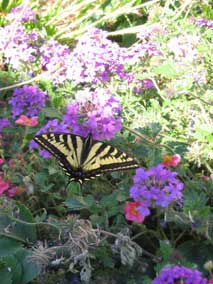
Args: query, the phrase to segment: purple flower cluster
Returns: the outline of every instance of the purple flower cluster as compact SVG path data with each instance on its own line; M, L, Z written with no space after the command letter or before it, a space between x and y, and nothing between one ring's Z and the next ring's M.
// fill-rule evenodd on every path
M117 99L112 96L109 91L104 89L99 88L94 91L87 89L77 92L75 99L72 103L67 106L67 111L63 118L63 122L69 127L72 128L72 133L79 135L86 136L90 133L92 134L94 139L109 139L113 137L115 133L121 130L122 126L122 121L121 114L122 108L120 104Z
M139 42L133 45L131 48L127 49L123 49L123 63L129 65L133 65L140 62L142 58L146 57L161 56L163 55L161 51L158 50L156 45L153 43L146 41L142 42Z
M81 83L91 83L96 84L99 82L105 82L110 80L111 76L116 76L120 79L130 82L133 80L133 74L127 72L126 67L133 65L138 62L140 62L142 57L148 56L150 57L163 54L157 49L155 44L147 42L138 43L129 48L122 48L117 43L113 42L107 38L108 34L107 32L96 28L93 28L87 33L80 37L75 48L70 55L70 59L67 63L67 78L73 81L77 85Z
M0 118L0 133L2 133L3 129L6 128L11 128L12 127L8 119L4 118Z
M15 20L17 22L23 23L29 21L36 21L36 12L32 10L29 6L23 5L22 6L18 6L10 10L10 13L7 14L6 19L11 22Z
M207 27L211 29L213 29L213 20L208 19L204 18L193 18L193 21L198 24L198 25Z
M136 201L140 201L141 205L137 208L143 216L148 216L150 213L149 207L158 206L165 208L172 202L182 199L182 194L183 184L176 178L177 174L176 172L173 172L167 169L161 164L158 165L151 168L146 171L142 168L136 169L136 174L133 179L134 185L130 189L130 196Z
M5 63L11 65L13 69L17 70L21 69L25 64L25 69L29 68L29 64L35 62L37 57L37 46L36 42L40 39L36 32L31 32L27 33L22 25L11 24L0 28L0 51L3 55L5 59Z
M168 267L164 267L161 271L158 277L157 277L153 280L153 284L180 284L178 283L185 284L207 284L207 279L203 277L200 271L182 266L176 265L178 266Z
M23 114L27 115L28 117L32 117L36 115L40 112L41 108L44 107L46 100L46 93L38 89L37 86L29 86L25 86L21 88L15 88L12 96L8 102L12 107L12 117L15 118L20 115Z
M174 58L175 56L176 61L181 61L181 63L183 62L183 58L188 62L192 62L199 59L199 55L197 50L196 47L199 43L200 39L199 36L190 34L183 34L170 39L167 44L168 47L170 51L174 53Z
M67 109L65 114L61 122L57 119L51 120L36 133L38 135L42 133L50 132L61 133L72 133L77 135L86 136L90 133L92 134L93 138L99 140L112 138L116 132L120 131L122 127L122 123L121 112L122 108L118 100L113 97L109 92L103 89L96 89L94 92L87 89L82 91L77 92L75 99L72 103L67 105ZM51 155L47 151L43 150L39 153L44 157L47 158ZM37 142L31 141L30 148L38 148Z
M101 82L105 82L109 80L112 74L116 74L120 77L125 76L126 73L120 57L121 55L121 49L117 43L113 43L111 40L107 39L108 33L96 28L94 28L79 38L78 42L71 55L68 63L67 70L67 78L73 81L76 85L82 83L92 83L96 84L101 81Z
M69 56L70 54L70 50L68 46L67 45L63 45L58 42L55 40L51 39L45 43L40 47L39 51L41 55L40 61L41 69L44 71L48 71L47 75L47 79L51 78L53 82L53 84L57 85L64 82L67 78L66 64L65 63L70 60ZM44 76L42 77L45 77L45 73Z

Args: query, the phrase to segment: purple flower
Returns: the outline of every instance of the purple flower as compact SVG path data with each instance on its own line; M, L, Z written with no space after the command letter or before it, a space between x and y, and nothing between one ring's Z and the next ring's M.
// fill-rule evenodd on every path
M159 206L163 208L167 207L170 203L182 199L182 193L183 185L176 177L177 173L164 168L162 164L157 165L151 168L146 171L141 168L136 169L136 174L133 178L134 184L130 189L130 195L135 201L139 201L144 205L139 210L141 209L141 214L144 215L144 209L149 214L148 207L151 206Z
M4 118L0 118L0 134L2 132L4 128L11 128L12 126L9 121L8 119Z
M153 284L180 284L178 283L187 284L207 284L207 279L203 277L200 271L182 266L178 265L177 266L169 267L164 267L161 271L159 275L153 280Z
M46 96L48 95L44 92L40 90L35 86L29 86L25 86L21 88L15 88L12 96L8 102L12 107L12 114L13 118L15 118L20 115L23 114L27 115L29 117L36 116L44 106L46 101Z
M192 18L193 21L198 24L198 25L207 27L211 29L213 29L213 20L208 19L204 18Z
M53 84L57 85L63 83L67 78L67 73L66 62L70 60L69 53L70 55L70 50L68 46L67 45L63 45L58 42L55 40L51 39L44 44L40 47L39 51L41 55L40 61L41 67L43 71L48 71L47 75L47 79L51 79L53 82Z
M140 42L135 44L131 47L127 49L125 48L123 48L123 62L124 64L133 65L137 63L141 62L142 58L147 57L158 56L162 56L162 52L157 48L156 44L150 42L146 42L146 41L144 42Z
M40 36L35 32L31 32L27 33L24 28L24 27L15 23L10 24L4 27L0 27L0 49L5 59L5 63L11 65L13 70L20 70L24 68L28 70L30 66L30 64L36 61L38 51L37 50L37 45L40 40Z
M104 82L109 81L112 75L116 75L122 78L126 75L122 61L121 54L122 56L122 50L117 43L112 42L111 40L107 39L108 32L95 28L94 28L79 38L76 46L71 54L70 59L67 63L67 78L73 81L76 85L82 83L92 83L96 84L99 82Z
M67 106L67 111L63 118L64 124L71 128L73 133L77 135L87 136L90 132L94 139L109 139L113 137L116 132L120 131L122 127L122 123L121 112L122 108L118 100L113 97L108 91L100 88L93 91L87 89L77 92L75 99L72 103Z
M17 22L23 23L29 21L36 21L36 12L32 10L29 6L25 5L21 6L18 6L14 8L13 7L7 15L6 18L10 22L15 20Z

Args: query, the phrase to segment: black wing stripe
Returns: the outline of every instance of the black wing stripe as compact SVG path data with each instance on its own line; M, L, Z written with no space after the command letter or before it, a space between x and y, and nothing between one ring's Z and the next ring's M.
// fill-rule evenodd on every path
M58 159L59 159L59 163L61 166L65 171L66 175L71 176L74 169L73 168L69 162L67 160L65 155L56 147L47 140L47 137L51 142L51 137L49 134L44 136L41 135L34 138L35 142L37 143L54 156ZM59 136L57 136L55 141L59 141Z
M130 156L124 152L112 146L100 141L93 140L91 135L89 135L85 138L77 135L70 134L50 133L37 135L34 139L37 143L54 156L59 160L59 164L65 172L65 174L69 176L70 180L76 181L82 184L86 180L94 179L95 177L100 175L106 172L119 171L123 170L132 169L139 167L138 163Z

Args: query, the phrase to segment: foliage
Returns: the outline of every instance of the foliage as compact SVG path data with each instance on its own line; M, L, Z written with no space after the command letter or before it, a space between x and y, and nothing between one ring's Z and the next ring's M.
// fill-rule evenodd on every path
M212 67L211 63L213 18L210 1L151 1L145 2L137 0L107 1L79 0L71 1L31 1L31 7L27 7L24 1L1 1L0 10L0 218L0 278L3 284L68 283L138 283L153 284L175 271L181 274L179 281L186 284L189 278L196 274L202 283L206 283L213 275L212 255L213 227L213 164L212 160L213 134ZM140 167L135 171L119 171L104 175L82 185L69 183L63 172L59 170L54 159L33 141L33 136L44 132L69 132L84 136L91 132L95 139L103 140L135 157Z

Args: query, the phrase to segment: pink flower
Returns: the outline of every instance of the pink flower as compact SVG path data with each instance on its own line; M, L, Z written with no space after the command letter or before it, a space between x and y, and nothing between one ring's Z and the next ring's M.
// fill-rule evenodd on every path
M0 195L1 195L8 189L10 185L9 182L3 181L5 180L1 177L3 176L0 176Z
M162 161L163 166L167 167L171 166L172 167L176 167L181 161L181 156L178 154L174 154L173 156L167 155L169 154L164 154L163 157L163 163Z
M26 126L31 126L33 127L38 125L38 117L36 116L34 116L30 118L25 115L21 115L15 122L17 124L18 124Z
M207 284L213 284L213 278L211 278L210 280L209 278L209 283Z
M4 159L0 158L0 165L4 163Z
M26 190L24 188L16 186L13 186L12 188L7 191L7 195L10 197L15 197L13 196L18 195L24 192Z
M137 208L141 205L141 202L137 201L138 202L127 202L127 203L124 209L125 213L125 215L126 219L130 221L134 221L138 223L142 223L144 220L144 216L142 216L140 212L139 212Z

